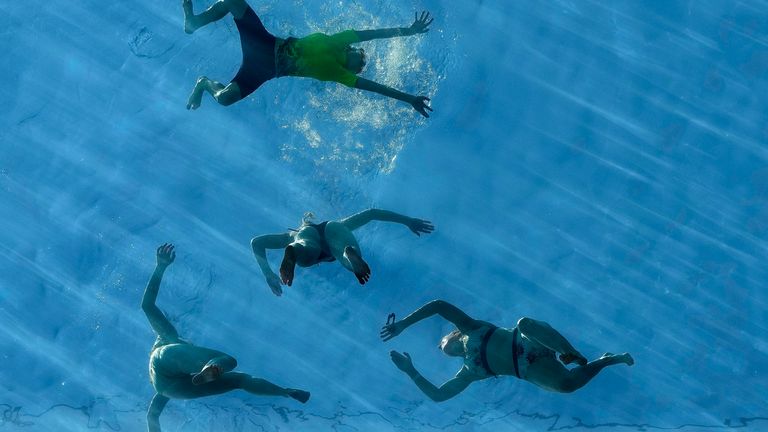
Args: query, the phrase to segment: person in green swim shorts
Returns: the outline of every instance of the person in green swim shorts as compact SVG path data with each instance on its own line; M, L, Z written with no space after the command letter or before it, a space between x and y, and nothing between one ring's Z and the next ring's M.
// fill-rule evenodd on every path
M415 96L358 76L366 64L364 49L352 47L351 44L376 39L415 35L427 32L433 20L427 11L415 16L415 22L409 27L358 31L350 30L331 35L317 33L301 38L278 38L267 31L259 18L245 0L219 0L202 13L194 15L191 0L183 0L182 4L185 18L185 31L190 34L205 25L221 19L231 13L240 36L242 55L241 66L234 78L226 85L203 76L199 78L188 100L187 109L197 109L200 105L204 91L210 93L219 104L227 106L245 98L270 79L285 76L309 77L324 81L334 81L350 87L375 92L408 103L424 117L429 117L428 111L433 111L427 103L430 99L424 96Z
M143 295L142 308L157 338L151 351L149 363L149 375L150 381L156 392L149 405L147 419L149 432L160 432L159 417L170 399L190 399L221 394L237 389L241 389L252 394L289 397L305 404L310 397L310 393L303 390L280 387L266 380L233 370L237 365L236 359L225 353L212 349L194 345L182 339L175 328L155 303L164 272L175 261L175 247L171 244L164 244L157 248L156 256L157 264Z

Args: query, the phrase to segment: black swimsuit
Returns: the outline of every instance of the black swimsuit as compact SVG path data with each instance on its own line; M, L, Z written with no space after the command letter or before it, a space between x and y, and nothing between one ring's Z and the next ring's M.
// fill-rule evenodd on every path
M243 16L239 19L234 20L240 35L242 51L242 64L232 82L237 83L240 89L241 97L244 98L253 92L265 82L276 77L275 54L276 37L268 32L252 8L248 7Z
M492 376L498 376L489 366L487 358L487 346L490 339L493 334L499 327L492 326L484 335L480 347L480 359L483 367L488 374ZM519 365L518 356L524 353L522 344L518 342L518 337L519 331L516 326L513 330L513 342L512 346L513 356L513 364L516 378L521 378L519 371ZM535 358L532 359L529 355L528 359L530 364Z
M325 229L328 222L329 221L325 221L319 224L308 224L319 232L321 252L318 258L318 262L331 262L336 260L332 254L328 243L325 234Z
M480 357L481 363L483 367L488 374L492 376L497 376L499 375L492 371L488 363L487 356L487 346L492 334L499 328L493 325L483 336L480 347Z
M517 378L520 378L519 369L518 355L523 353L522 344L518 344L518 334L519 332L516 326L513 331L513 342L512 346L513 352L513 362L515 374Z

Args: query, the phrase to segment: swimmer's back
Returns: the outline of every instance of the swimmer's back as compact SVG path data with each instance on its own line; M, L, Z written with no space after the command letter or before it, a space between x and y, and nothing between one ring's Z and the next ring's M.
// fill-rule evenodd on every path
M355 30L348 30L332 35L328 35L321 33L315 33L300 39L290 39L286 41L288 45L285 50L285 54L293 61L293 67L289 69L288 75L308 77L324 81L334 81L354 88L357 81L357 76L345 68L347 54L346 49L351 43L360 42Z

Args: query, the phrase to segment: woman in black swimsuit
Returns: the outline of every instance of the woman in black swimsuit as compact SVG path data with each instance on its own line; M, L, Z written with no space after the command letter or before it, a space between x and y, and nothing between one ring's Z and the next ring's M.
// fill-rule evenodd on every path
M499 328L487 322L473 319L456 307L442 300L435 300L421 307L404 319L384 326L381 332L382 341L390 340L415 323L436 314L456 325L458 329L443 337L439 346L446 355L464 357L464 364L455 377L438 387L419 374L407 353L390 352L391 358L397 367L408 375L421 390L434 401L440 402L454 397L475 381L501 375L512 375L550 391L568 393L583 387L605 367L623 363L631 366L635 362L629 353L615 354L607 353L590 363L558 332L546 323L528 318L521 318L513 329ZM577 367L569 369L563 365L578 363Z
M361 285L368 281L371 272L367 263L363 260L360 247L352 232L373 220L399 223L406 226L417 235L431 233L434 229L431 222L398 214L390 211L375 209L370 209L337 221L328 221L317 224L311 222L313 215L309 213L305 214L301 226L297 229L284 233L258 236L251 240L252 250L269 286L275 295L282 295L281 283L291 286L294 278L295 266L307 267L323 262L339 261L343 266L354 273ZM285 249L278 277L271 269L266 258L266 249Z

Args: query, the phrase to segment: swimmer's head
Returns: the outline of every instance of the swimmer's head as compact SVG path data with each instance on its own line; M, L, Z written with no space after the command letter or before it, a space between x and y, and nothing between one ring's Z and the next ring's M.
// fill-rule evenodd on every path
M458 329L456 329L442 338L438 346L447 356L462 357L465 355L465 345L464 341L465 337Z
M362 72L366 64L366 56L365 51L361 48L356 48L349 46L346 49L346 63L345 65L346 69L355 74L358 74Z
M305 226L311 224L315 217L314 213L310 211L308 211L304 213L302 217L301 226Z

